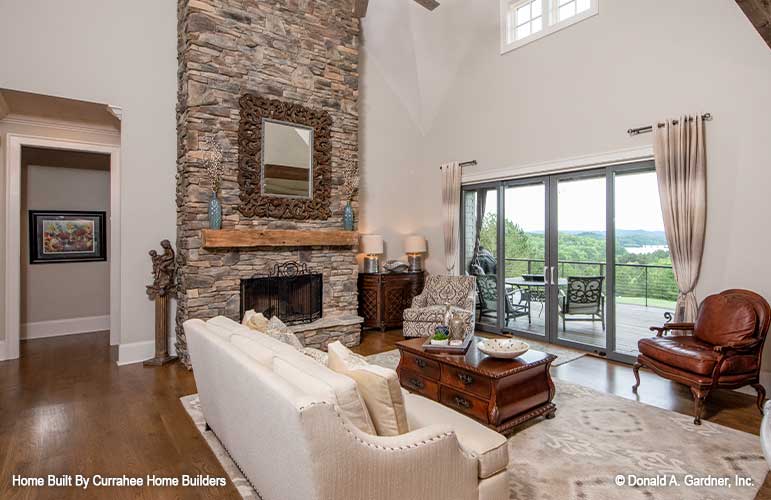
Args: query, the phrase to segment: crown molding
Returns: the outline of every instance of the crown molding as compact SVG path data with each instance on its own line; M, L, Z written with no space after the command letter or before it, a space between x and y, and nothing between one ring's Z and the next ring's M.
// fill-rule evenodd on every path
M88 125L62 120L48 119L10 113L0 120L0 123L5 124L40 127L50 128L75 132L103 134L114 137L120 137L120 131L108 126Z
M111 114L120 121L122 121L123 111L121 107L107 104L109 105L106 105L108 112Z
M495 169L468 168L463 171L462 184L469 184L509 179L519 177L583 170L644 160L649 160L653 158L653 145L617 150L603 153L583 155L569 158L509 166ZM480 167L484 163L479 161Z
M10 113L10 109L2 93L2 91L0 91L0 121Z

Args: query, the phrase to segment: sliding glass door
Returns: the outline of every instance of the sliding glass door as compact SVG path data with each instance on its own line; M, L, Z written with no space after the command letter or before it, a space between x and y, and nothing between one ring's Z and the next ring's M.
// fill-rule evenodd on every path
M649 336L649 327L665 322L665 315L673 310L677 291L664 235L655 172L651 161L573 173L529 178L464 187L462 226L465 272L477 277L477 322L481 329L576 347L624 361L631 361L637 353L637 339Z
M463 240L464 268L466 273L477 276L477 324L480 328L495 331L500 328L498 311L500 298L497 274L498 268L498 196L499 190L496 186L488 187L483 186L463 191Z
M529 179L524 181L511 182L504 185L503 249L505 294L504 301L504 330L546 338L548 317L546 290L547 212L547 179Z
M552 181L556 188L557 221L556 261L552 264L556 271L554 279L556 286L557 339L570 343L576 343L603 350L607 347L606 308L606 290L607 286L606 267L607 240L606 235L606 177L604 171L557 176Z
M678 292L673 273L671 258L664 231L656 175L650 168L639 168L633 167L614 171L615 251L613 257L615 321L616 340L615 351L622 356L637 356L637 340L650 336L649 326L662 324L665 320L665 315L673 313Z

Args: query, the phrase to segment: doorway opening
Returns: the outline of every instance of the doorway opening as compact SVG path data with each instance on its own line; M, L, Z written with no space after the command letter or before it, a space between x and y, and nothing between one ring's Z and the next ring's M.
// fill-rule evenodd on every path
M119 180L120 122L106 105L0 89L0 96L6 104L6 113L0 116L0 158L4 162L5 199L3 275L4 279L2 311L5 334L0 340L0 360L19 358L20 340L109 330L110 345L118 345L120 338L120 185Z

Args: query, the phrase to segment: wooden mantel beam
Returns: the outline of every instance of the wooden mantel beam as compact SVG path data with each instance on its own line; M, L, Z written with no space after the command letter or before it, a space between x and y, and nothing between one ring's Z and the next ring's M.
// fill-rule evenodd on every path
M771 49L771 0L736 0L737 3L767 44Z
M352 247L358 244L358 233L353 231L335 230L279 230L257 229L227 229L217 230L203 229L202 234L202 247L209 249L273 247L298 247L321 246L347 246Z

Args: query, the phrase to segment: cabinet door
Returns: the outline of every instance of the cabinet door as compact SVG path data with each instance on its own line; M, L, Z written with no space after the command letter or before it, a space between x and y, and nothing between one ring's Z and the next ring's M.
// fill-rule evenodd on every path
M359 274L359 313L364 319L363 327L372 328L381 328L381 324L380 309L382 306L379 295L381 283L377 276Z
M387 281L384 287L384 320L387 325L401 325L403 321L403 312L409 297L409 282L401 279L396 280L391 280Z

